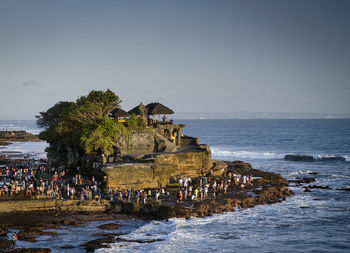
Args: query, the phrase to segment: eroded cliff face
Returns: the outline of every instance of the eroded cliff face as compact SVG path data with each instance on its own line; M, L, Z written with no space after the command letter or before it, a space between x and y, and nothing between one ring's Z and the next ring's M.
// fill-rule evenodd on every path
M210 169L213 165L210 148L206 145L202 145L195 151L187 151L171 153L165 153L156 155L153 159L148 159L148 162L137 162L127 163L123 162L119 163L110 163L105 165L101 170L107 175L107 187L112 187L115 189L121 189L134 188L139 189L163 187L173 183L177 182L180 177L188 176L189 177L196 177L200 176L202 167L206 170Z
M115 154L104 154L93 156L85 154L81 148L70 144L60 145L52 145L46 149L49 162L56 165L65 165L69 167L74 167L78 166L92 168L94 162L100 163L111 162L115 162L116 156L121 155L146 154L164 152L177 152L177 146L168 138L161 135L155 131L149 129L147 130L138 132L128 135L121 135L116 137L114 145Z
M128 136L122 135L116 138L115 147L116 153L121 154L144 154L158 152L176 152L176 145L167 138L151 130L145 130L147 131L137 132L132 134Z

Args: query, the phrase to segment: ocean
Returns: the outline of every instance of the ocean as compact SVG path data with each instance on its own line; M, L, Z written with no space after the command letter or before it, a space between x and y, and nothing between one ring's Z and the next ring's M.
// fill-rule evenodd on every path
M350 191L340 189L350 189L350 119L318 119L260 120L176 120L176 123L185 123L184 134L199 137L200 143L210 144L213 159L218 159L230 161L241 160L251 163L256 168L280 174L284 177L291 180L304 177L313 177L317 179L312 185L327 186L333 189L311 189L313 192L305 192L303 187L290 187L296 194L283 202L271 205L258 206L248 209L238 209L234 212L219 214L204 218L182 219L171 219L167 221L148 221L137 219L119 221L123 226L115 232L123 232L122 238L129 240L162 240L151 243L123 242L114 243L110 249L101 249L97 252L178 252L345 252L350 252ZM61 233L53 238L46 236L40 237L36 243L19 242L18 247L49 247L55 252L64 252L60 247L67 244L75 247L65 252L84 252L81 244L94 238L92 234L98 230L96 226L104 222L89 222L80 227L68 228L54 231ZM24 128L35 133L39 131L32 122L14 124L7 121L0 121L0 130L2 126ZM299 161L288 161L283 158L287 155L306 155L312 158L313 162ZM43 148L32 142L32 152L37 153ZM12 146L2 147L6 150ZM17 144L13 144L13 150Z

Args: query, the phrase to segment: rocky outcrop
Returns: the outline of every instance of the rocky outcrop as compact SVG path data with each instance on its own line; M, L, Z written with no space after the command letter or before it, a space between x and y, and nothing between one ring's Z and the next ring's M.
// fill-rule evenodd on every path
M110 246L109 244L116 242L116 240L114 236L107 236L109 237L99 238L88 242L83 245L85 249L89 252L93 252L98 249L103 248L110 248Z
M97 227L100 229L107 230L114 230L118 229L121 225L116 223L110 223L106 224L103 224Z
M94 156L86 155L79 146L75 146L71 144L59 144L51 145L45 150L47 153L47 157L50 163L57 165L66 165L70 167L74 167L78 166L90 168L93 166L93 162L103 163L114 162L118 160L120 155L125 155L146 154L164 152L177 152L177 146L168 138L151 129L146 129L146 130L133 133L134 134L128 134L117 136L113 145L115 152L114 154L105 154Z
M207 145L202 145L195 151L190 151L171 153L164 153L154 155L154 157L145 162L117 163L106 164L101 170L107 175L107 186L116 189L121 189L134 188L139 189L165 187L171 183L177 182L180 177L188 176L189 177L196 177L200 176L201 170L203 167L207 170L211 168L213 164L211 157L211 151ZM145 158L140 158L139 161L145 161Z
M41 141L37 135L32 134L25 131L0 131L0 141L16 142L17 141L23 142L28 141L36 142L37 141Z
M141 132L137 132L130 135L122 135L116 138L115 143L115 149L117 152L117 154L143 154L159 152L176 152L176 145L167 138L151 130L146 130Z

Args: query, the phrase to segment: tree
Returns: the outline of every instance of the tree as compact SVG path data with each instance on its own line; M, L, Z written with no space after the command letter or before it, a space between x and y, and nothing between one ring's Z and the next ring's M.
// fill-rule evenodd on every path
M113 142L116 135L125 131L124 125L113 121L108 118L109 114L114 108L118 107L121 101L117 95L108 89L107 91L91 91L87 96L83 96L77 99L76 103L72 102L60 102L45 112L41 112L37 121L37 125L46 128L39 136L41 139L45 140L54 145L61 144L73 144L74 147L82 147L87 154L95 154L98 152L113 152Z
M40 115L36 115L37 121L37 126L41 127L46 129L40 133L39 137L44 140L48 141L50 143L56 143L60 138L59 127L62 122L68 120L69 114L74 110L76 106L74 102L61 101L57 103L52 107L45 112L40 112Z
M83 96L76 100L76 107L74 111L70 113L70 120L74 121L80 124L84 128L96 128L103 120L107 119L109 114L114 108L119 107L121 101L117 95L108 89L106 92L93 90L87 96Z

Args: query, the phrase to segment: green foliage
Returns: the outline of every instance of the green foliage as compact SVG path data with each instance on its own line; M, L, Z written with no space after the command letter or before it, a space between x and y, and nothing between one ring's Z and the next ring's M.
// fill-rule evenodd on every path
M147 124L143 119L135 114L131 114L129 117L128 121L127 119L126 122L127 126L130 131L138 131L142 130L146 128Z
M50 143L54 143L58 141L63 136L59 132L59 125L64 121L68 120L68 116L75 108L75 103L71 102L62 102L62 101L55 104L55 105L45 112L40 112L40 115L36 116L37 120L37 125L46 129L38 135L40 138L49 142Z
M91 154L98 152L112 152L113 146L113 141L116 135L125 132L125 128L123 124L114 122L107 117L114 108L119 107L120 101L119 97L109 90L105 91L98 91L92 90L87 96L83 96L77 99L76 103L72 102L60 102L46 111L37 116L37 122L38 126L47 128L39 134L40 138L47 141L51 144L71 144L82 147L86 153Z
M69 116L71 121L79 123L82 127L86 128L97 127L104 119L108 118L109 113L115 108L119 106L120 102L119 97L112 92L113 91L107 90L106 92L93 90L87 96L83 96L76 100L76 107L74 111Z
M122 123L118 123L112 120L108 119L104 119L97 128L86 132L81 138L82 145L84 149L87 154L95 154L99 152L106 153L113 153L113 148L114 140L117 135L125 133L125 128Z

